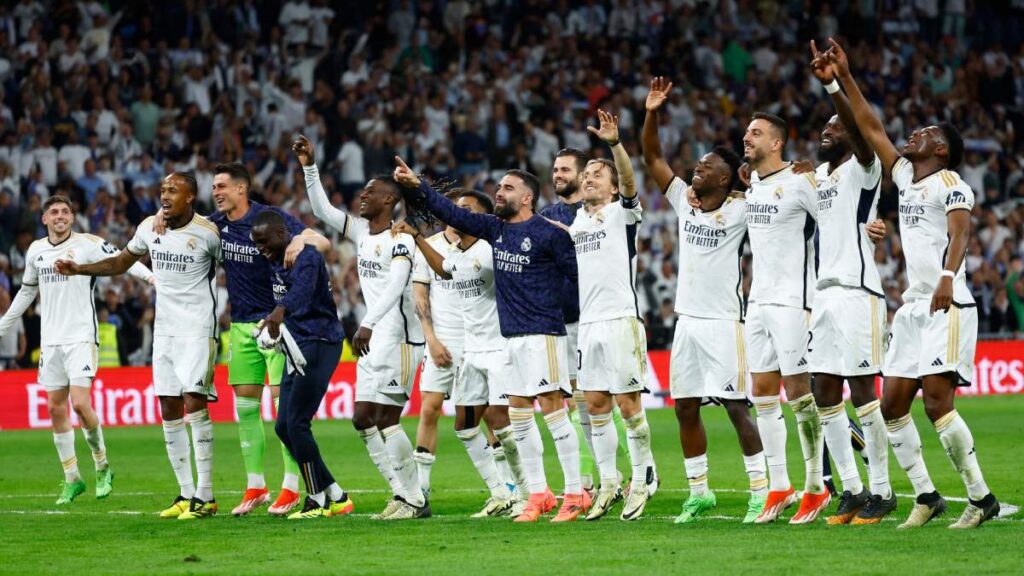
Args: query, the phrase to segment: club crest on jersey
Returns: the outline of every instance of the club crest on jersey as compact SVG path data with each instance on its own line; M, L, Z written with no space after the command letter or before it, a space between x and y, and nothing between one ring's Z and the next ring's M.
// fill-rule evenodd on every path
M717 226L725 226L725 217L720 213L716 213L714 216L714 220Z
M381 255L382 249L381 251L381 247L379 244L375 246L374 253L375 251L375 256L379 257Z
M482 269L482 265L479 259L475 258L473 262L473 268L478 272Z
M69 249L66 253L66 258L70 260L73 260L75 256L73 250Z
M526 237L521 244L521 249L525 252L530 251L532 247L532 243L530 238Z
M775 189L773 193L773 197L777 200L781 200L783 195L783 190L781 186Z
M605 218L602 212L597 212L595 215L595 220L599 223L604 223Z
M196 240L194 238L189 240L187 243L187 248L190 250L195 250L197 246Z

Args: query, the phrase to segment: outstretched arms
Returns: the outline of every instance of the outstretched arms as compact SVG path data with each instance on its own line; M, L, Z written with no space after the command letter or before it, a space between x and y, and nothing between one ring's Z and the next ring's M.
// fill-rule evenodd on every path
M443 222L473 236L491 241L498 235L501 226L499 221L496 217L486 214L480 214L458 207L436 191L428 184L422 181L416 174L400 157L395 156L396 166L393 176L396 182L401 186L405 188L415 189L425 197L427 209Z
M332 206L320 181L318 169L315 163L314 148L311 142L304 136L299 135L292 144L292 149L303 168L307 193L314 215L348 238L353 228L348 220L352 217L342 210Z
M864 166L870 166L874 161L873 151L859 131L856 122L850 103L838 84L827 54L819 51L816 47L816 43L812 40L810 45L812 56L811 68L814 75L822 84L830 95L840 120L848 133L851 147L860 164Z
M588 130L610 146L612 151L619 182L619 195L624 198L629 199L635 198L637 194L632 164L628 154L619 139L618 124L618 117L603 110L598 110L600 128L588 126Z
M672 88L672 82L660 77L655 77L651 83L651 88L645 104L647 112L642 131L642 147L645 164L660 190L664 193L675 176L663 154L658 134L659 110L666 100Z

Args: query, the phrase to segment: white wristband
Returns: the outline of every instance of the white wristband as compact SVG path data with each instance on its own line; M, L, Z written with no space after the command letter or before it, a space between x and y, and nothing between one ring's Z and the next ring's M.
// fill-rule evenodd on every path
M948 270L943 270L940 275L940 279L942 277L948 277L952 279L955 278L956 274L955 272Z
M830 95L840 91L840 86L838 82L834 79L831 83L824 85L825 90Z

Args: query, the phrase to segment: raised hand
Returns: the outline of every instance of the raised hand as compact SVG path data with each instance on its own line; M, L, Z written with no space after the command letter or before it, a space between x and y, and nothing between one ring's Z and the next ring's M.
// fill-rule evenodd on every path
M411 188L417 188L420 184L420 179L416 174L399 156L395 156L396 166L393 175L393 177L398 184L404 187Z
M415 238L421 233L411 224L406 219L393 223L391 230L392 235L396 236L400 234L407 234Z
M810 46L812 56L811 67L812 72L817 79L823 84L829 84L835 80L835 75L830 64L827 53L822 53L817 49L815 41L811 39Z
M72 260L62 259L57 259L55 262L55 267L58 273L67 276L79 275L79 268L77 263Z
M849 62L846 54L842 47L833 38L829 38L830 48L824 53L827 57L834 75L841 77L848 77L850 74Z
M673 85L672 82L662 77L655 77L651 82L650 90L645 103L645 107L647 111L654 111L659 109L666 101Z
M310 166L315 164L315 154L314 147L308 138L300 134L292 143L292 149L301 165L304 166Z
M588 131L595 135L606 143L613 145L619 143L618 121L618 117L599 108L598 112L599 124L599 129L592 126L587 127Z

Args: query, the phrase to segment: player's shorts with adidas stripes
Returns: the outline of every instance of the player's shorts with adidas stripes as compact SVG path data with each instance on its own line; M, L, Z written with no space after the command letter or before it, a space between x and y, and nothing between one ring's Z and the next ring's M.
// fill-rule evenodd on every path
M423 355L423 345L391 340L378 340L371 338L369 353L359 358L357 366L356 402L370 402L391 406L404 406L412 392L417 367Z
M181 336L155 335L153 341L153 375L155 392L159 396L179 397L186 393L206 395L210 401L216 401L217 395L213 382L213 371L217 348L215 339L201 336Z
M579 344L579 336L580 324L577 322L566 325L567 350L570 357L570 361L568 367L568 373L570 380L578 379L580 367L579 356L580 349Z
M948 312L937 311L934 315L930 314L930 300L921 299L907 302L898 309L893 320L891 334L883 372L886 377L897 377L915 379L930 375L954 372L958 375L958 385L968 385L972 382L978 325L977 308L951 306Z
M646 391L647 346L644 326L635 316L579 324L578 357L580 362L577 383L578 390L621 394Z
M886 305L882 298L863 289L837 285L816 291L811 318L811 334L808 349L808 360L811 372L850 377L879 374L884 360L884 348L886 336Z
M750 387L746 356L743 324L737 320L699 318L679 313L677 320L671 354L670 375L670 392L673 399L692 398L734 400L748 400Z
M809 338L809 312L803 308L774 304L759 304L752 301L748 307L745 323L745 340L747 352L747 364L751 373L759 373L780 371L782 376L786 376L809 372L807 353Z
M38 376L39 383L48 391L56 391L65 389L70 385L89 388L95 375L98 362L98 352L97 345L91 342L74 343L43 346L39 355Z
M444 394L446 399L452 397L458 369L462 362L464 354L460 341L458 345L452 345L442 342L448 350L452 359L450 364L445 367L437 366L428 353L423 355L422 368L420 380L420 392L431 392Z
M513 379L512 360L506 351L500 349L485 351L468 351L464 353L451 397L453 403L459 406L481 406L485 405L508 406L508 396L504 386Z
M551 392L559 392L567 397L571 396L568 368L567 336L532 334L511 337L506 340L506 352L510 368L510 378L506 387L507 394L511 396L532 397Z

